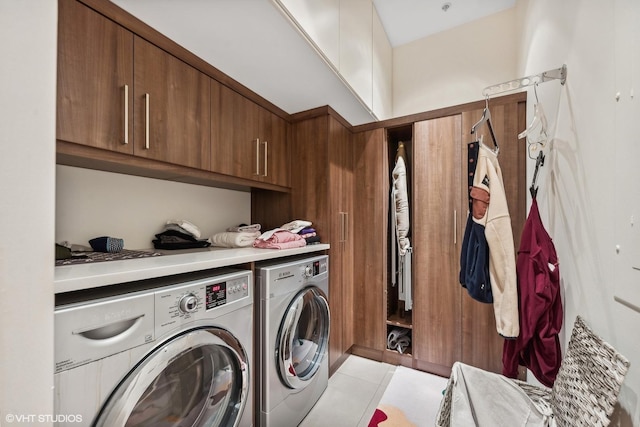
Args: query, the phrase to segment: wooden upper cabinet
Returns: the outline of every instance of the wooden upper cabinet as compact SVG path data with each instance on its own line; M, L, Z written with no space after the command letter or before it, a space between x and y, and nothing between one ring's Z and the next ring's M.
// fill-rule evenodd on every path
M133 153L133 97L133 34L115 23L74 0L59 0L57 92L57 139L125 153Z
M265 109L262 109L262 118L261 122L265 137L265 144L263 144L263 159L264 167L262 171L261 180L268 183L288 187L290 186L290 151L288 133L288 125L285 120Z
M256 179L259 175L260 160L258 154L260 143L257 136L260 122L260 109L258 105L234 91L212 80L212 94L219 91L219 97L212 96L212 104L211 136L211 171L249 179Z
M286 121L231 89L212 80L212 109L211 132L212 137L211 152L211 170L220 173L283 186L289 186L289 151Z
M210 132L209 77L75 0L59 0L57 139L201 169L209 169Z
M201 169L209 170L210 154L210 78L194 68L139 37L135 35L134 42L134 125L135 155Z

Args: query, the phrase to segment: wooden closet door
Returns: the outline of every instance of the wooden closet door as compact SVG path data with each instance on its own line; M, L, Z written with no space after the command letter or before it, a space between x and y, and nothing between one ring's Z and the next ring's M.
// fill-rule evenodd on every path
M516 254L526 215L525 197L521 193L526 187L525 178L526 142L517 139L518 132L526 127L526 104L522 102L490 106L493 127L499 146L499 154L498 158L502 172L512 225ZM502 373L502 356L504 339L499 336L496 330L493 304L484 304L474 300L463 289L462 302L462 362L497 373ZM467 143L475 139L469 132L470 128L481 118L483 109L462 113L462 125L463 135L469 135L463 143L461 164L465 175L467 170ZM484 135L484 143L491 146L492 142L488 129L484 126L477 132ZM466 219L467 206L466 180L463 184L462 199Z
M354 204L358 211L357 220L353 224L354 237L354 294L356 300L353 305L354 313L354 344L364 349L376 350L379 358L386 347L386 312L384 295L387 284L387 264L388 236L387 231L389 212L389 167L388 152L384 137L384 128L357 134L354 144L354 167L355 179Z
M341 228L336 231L341 237L341 265L339 298L340 298L339 306L342 313L340 358L344 357L353 344L354 340L353 324L354 320L353 308L354 300L353 290L354 264L353 265L355 235L353 231L355 218L353 198L354 188L353 153L352 133L335 118L329 117L330 152L337 154L331 163L335 168L334 172L339 178L339 184L336 192L338 204L337 211L342 222Z
M413 199L412 220L414 256L413 269L414 298L413 307L413 338L412 342L416 367L443 375L449 375L451 365L461 357L461 341L460 337L461 287L458 282L459 256L462 240L458 225L461 221L460 196L461 181L460 166L461 138L461 115L456 115L415 123L413 149Z
M133 34L127 30L75 0L59 0L57 96L57 122L56 137L60 140L131 154L133 153ZM128 92L125 98L125 84Z

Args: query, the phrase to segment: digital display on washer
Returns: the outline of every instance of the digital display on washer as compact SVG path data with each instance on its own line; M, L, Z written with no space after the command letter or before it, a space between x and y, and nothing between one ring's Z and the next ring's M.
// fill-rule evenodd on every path
M226 282L219 283L213 284L206 286L206 309L208 310L226 304L226 298L227 294L226 289Z

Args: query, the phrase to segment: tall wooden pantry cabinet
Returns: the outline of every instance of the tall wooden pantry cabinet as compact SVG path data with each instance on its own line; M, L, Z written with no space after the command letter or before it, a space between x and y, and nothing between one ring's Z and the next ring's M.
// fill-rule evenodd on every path
M354 239L353 226L355 219L353 196L354 183L352 133L340 117L329 108L320 108L311 115L294 116L292 124L291 153L291 218L310 220L323 242L330 242L329 259L330 270L329 283L329 302L331 314L331 323L329 349L330 372L334 372L348 355L349 350L353 343L353 311Z

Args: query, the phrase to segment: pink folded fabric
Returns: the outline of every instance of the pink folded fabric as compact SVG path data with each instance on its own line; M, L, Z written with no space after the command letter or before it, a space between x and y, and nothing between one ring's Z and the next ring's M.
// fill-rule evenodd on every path
M253 247L257 248L272 249L283 249L296 248L306 246L306 240L302 236L283 230L273 233L267 240L258 239L253 243Z

